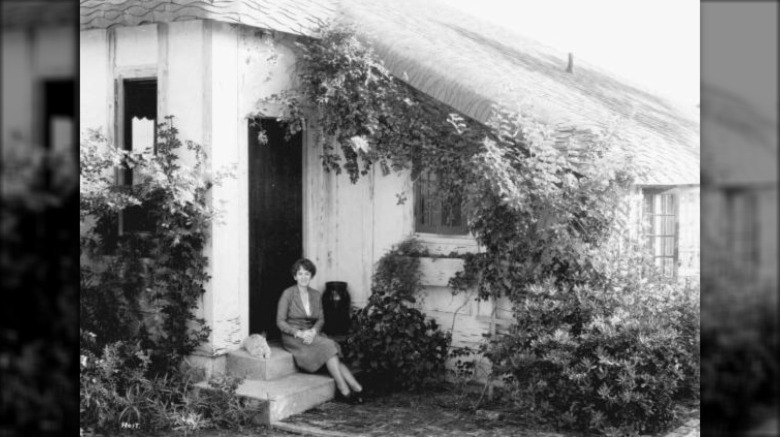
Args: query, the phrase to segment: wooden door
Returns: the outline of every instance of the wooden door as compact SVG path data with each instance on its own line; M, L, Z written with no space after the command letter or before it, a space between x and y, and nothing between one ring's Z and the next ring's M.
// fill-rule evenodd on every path
M276 310L279 297L284 289L295 284L289 269L293 263L302 256L302 138L300 133L286 141L283 127L273 119L256 120L264 130L267 141L264 145L258 140L259 126L250 121L249 130L249 227L250 333L265 333L269 339L278 338L280 334L276 325Z

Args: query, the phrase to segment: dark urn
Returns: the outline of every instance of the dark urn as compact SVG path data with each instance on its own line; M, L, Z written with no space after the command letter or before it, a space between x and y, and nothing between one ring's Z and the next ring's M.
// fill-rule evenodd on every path
M326 282L326 288L322 297L322 304L325 321L324 328L325 333L332 336L339 336L348 334L350 323L350 318L351 298L347 288L347 282L331 281L333 282Z

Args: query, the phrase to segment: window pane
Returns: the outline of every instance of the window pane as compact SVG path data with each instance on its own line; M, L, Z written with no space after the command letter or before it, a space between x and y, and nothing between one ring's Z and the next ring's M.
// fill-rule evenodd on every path
M664 259L664 269L663 271L665 276L673 276L674 274L674 266L673 261L674 260L666 258L668 259Z
M132 120L132 134L131 139L132 143L130 150L136 153L140 153L147 149L153 150L154 139L155 135L155 124L154 120L143 118L134 117Z
M648 245L655 259L655 263L663 275L670 276L675 276L677 237L676 233L677 219L677 204L676 193L659 193L658 191L646 190L643 197L643 211L645 215L645 222L649 224L648 235Z
M415 223L417 232L425 232L447 234L457 234L464 235L468 233L463 215L462 206L459 201L452 204L443 204L443 201L436 188L436 175L424 171L417 179L415 193L418 198L415 201Z
M676 221L674 216L671 216L666 218L666 222L667 228L665 234L666 235L671 237L675 236L676 226Z
M673 236L671 237L665 237L666 242L665 247L665 255L671 257L675 256L674 255L674 238Z

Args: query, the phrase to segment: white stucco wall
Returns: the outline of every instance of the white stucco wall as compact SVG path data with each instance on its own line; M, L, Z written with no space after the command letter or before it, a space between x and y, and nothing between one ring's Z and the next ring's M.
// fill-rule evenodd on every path
M701 191L699 186L687 186L679 188L679 230L678 255L679 259L678 270L678 277L698 278L700 275L700 262L701 228L700 224L701 198Z
M247 208L245 197L239 195L241 187L246 186L246 172L244 171L234 179L227 179L212 191L213 203L223 209L224 216L212 226L211 253L211 269L212 279L208 295L211 299L213 339L212 346L216 352L237 347L247 334L247 321L244 309L248 307L248 284L247 238L241 238L247 226ZM206 91L210 96L211 104L205 107L209 120L203 124L211 130L207 141L210 145L210 164L212 172L228 168L246 160L246 156L239 144L238 135L239 107L239 91L236 70L238 63L238 37L235 27L222 23L210 23L207 32L212 41L206 57L211 59L210 66L205 68Z
M121 68L125 67L136 68L143 66L152 66L157 67L158 55L158 26L155 24L144 25L131 27L118 27L115 29L116 41L115 63L117 67ZM174 27L179 28L178 24Z
M94 129L99 130L105 135L112 124L108 114L109 99L113 98L112 87L113 81L109 73L108 40L108 34L104 29L85 30L80 33L79 58L79 108L79 118L80 129Z

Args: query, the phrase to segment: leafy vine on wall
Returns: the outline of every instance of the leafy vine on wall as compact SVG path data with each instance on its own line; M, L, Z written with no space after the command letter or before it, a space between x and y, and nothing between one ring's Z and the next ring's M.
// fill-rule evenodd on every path
M352 26L325 24L317 38L296 43L300 51L296 68L298 87L272 96L268 100L287 108L280 120L285 121L290 135L302 130L304 115L314 116L316 146L326 170L348 173L354 184L376 164L384 173L412 168L413 180L424 170L435 173L438 192L444 202L463 201L470 231L486 252L467 259L467 274L457 279L456 290L479 277L480 298L510 296L527 285L553 275L568 281L594 274L589 258L616 226L625 224L627 212L621 203L635 176L630 169L630 158L618 152L616 131L620 128L618 121L600 131L554 129L523 113L496 106L491 119L484 125L435 100L393 77L369 46L361 41Z
M98 133L93 132L81 139L81 194L80 215L82 227L81 246L85 261L81 270L81 326L85 331L97 334L96 354L106 345L116 341L142 339L144 348L152 351L152 368L161 372L177 366L181 358L193 352L209 336L210 328L195 314L208 279L208 258L204 250L210 236L211 224L219 217L219 211L211 205L209 194L213 186L232 174L230 169L211 174L207 171L205 153L200 145L188 141L185 146L194 156L194 165L190 167L182 163L179 155L185 143L180 140L170 115L157 129L156 153L150 149L137 153L117 149ZM115 172L132 171L133 183L129 185L115 183ZM120 231L120 218L124 215L124 231ZM130 225L146 224L130 231ZM138 215L128 220L130 211Z

